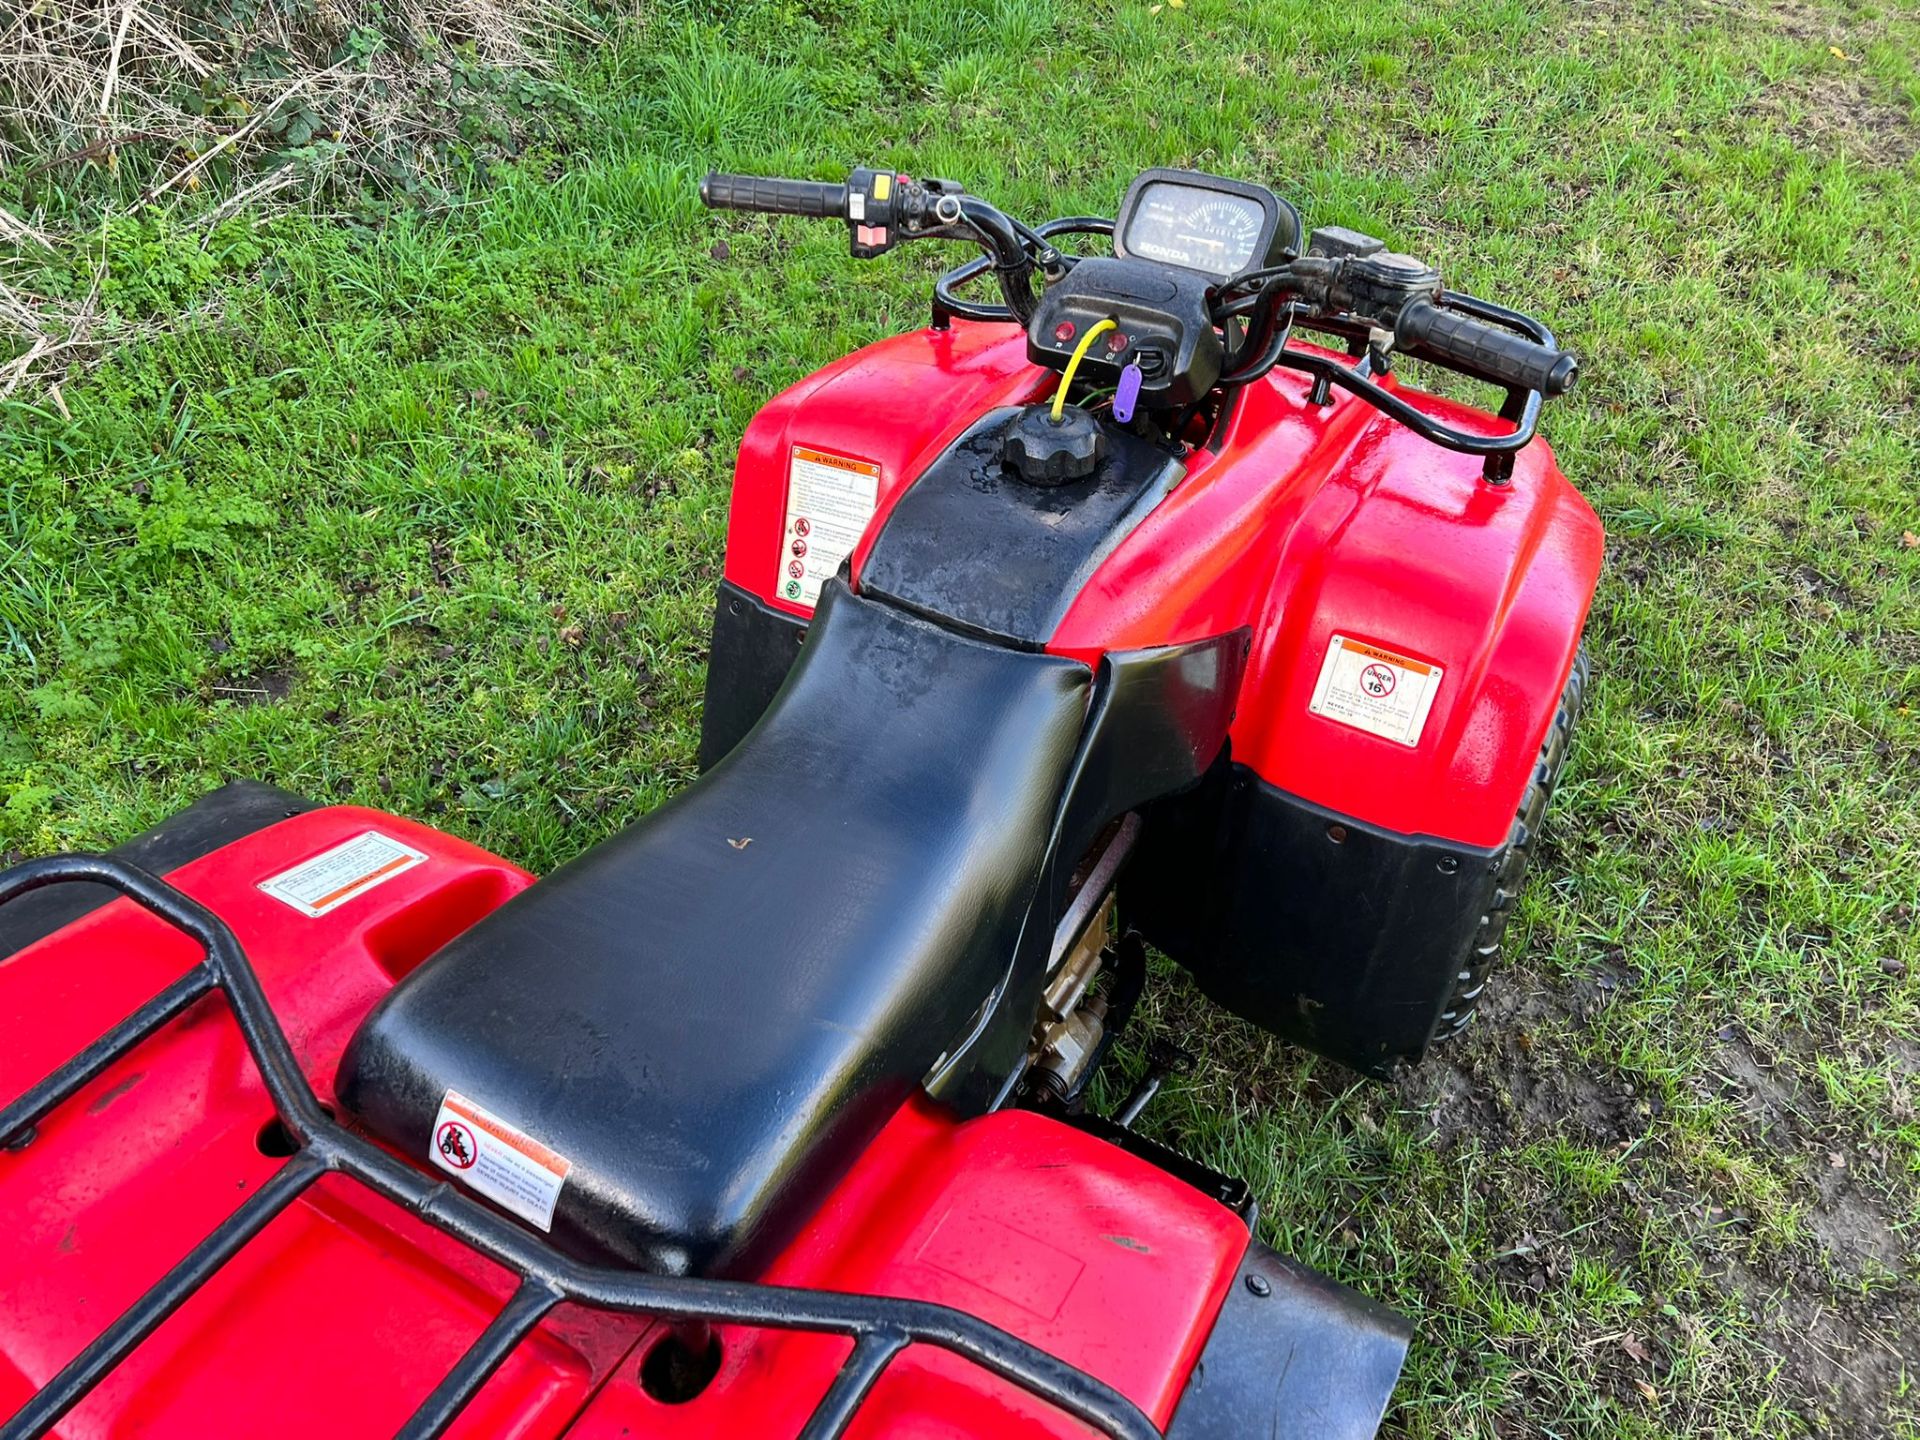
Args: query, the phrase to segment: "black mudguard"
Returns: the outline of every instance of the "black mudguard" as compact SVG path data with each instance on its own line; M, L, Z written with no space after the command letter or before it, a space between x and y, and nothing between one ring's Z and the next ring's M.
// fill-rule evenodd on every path
M1242 1437L1297 1437L1301 1440L1373 1440L1403 1364L1412 1329L1403 1317L1255 1242L1250 1248L1167 1430L1167 1440L1236 1440Z

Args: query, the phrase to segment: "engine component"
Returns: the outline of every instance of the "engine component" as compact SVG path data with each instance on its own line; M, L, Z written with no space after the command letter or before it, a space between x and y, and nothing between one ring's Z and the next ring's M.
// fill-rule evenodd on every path
M1117 953L1112 943L1115 881L1138 840L1142 822L1130 813L1108 827L1075 871L1073 897L1055 930L1047 983L1038 1006L1028 1060L1029 1068L1056 1098L1070 1101L1078 1095L1105 1052L1112 1034L1124 1027L1137 996L1139 964L1119 966L1103 994L1092 990L1111 959L1127 960L1125 937Z
M1040 1001L1029 1062L1041 1080L1062 1097L1075 1093L1099 1051L1105 1033L1106 1000L1091 989L1104 965L1114 903L1109 889L1049 981Z

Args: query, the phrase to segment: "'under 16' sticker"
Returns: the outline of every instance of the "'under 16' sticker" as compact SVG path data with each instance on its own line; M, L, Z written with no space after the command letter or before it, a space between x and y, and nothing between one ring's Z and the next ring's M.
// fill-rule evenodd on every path
M435 1165L459 1178L465 1185L542 1230L549 1232L559 1195L572 1167L571 1162L508 1122L455 1091L447 1091L435 1120L428 1155Z
M816 606L822 585L853 552L876 510L881 468L876 464L796 446L792 451L776 593L791 604Z
M1310 712L1409 747L1417 745L1444 674L1441 667L1340 635L1333 635L1309 706Z

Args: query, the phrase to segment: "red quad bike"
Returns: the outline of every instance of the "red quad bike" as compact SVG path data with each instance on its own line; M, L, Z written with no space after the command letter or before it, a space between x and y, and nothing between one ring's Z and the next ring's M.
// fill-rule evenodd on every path
M1236 1014L1373 1076L1388 1073L1467 1021L1499 942L1587 677L1578 642L1601 562L1601 527L1533 434L1542 401L1573 383L1576 364L1535 320L1444 288L1435 270L1351 229L1303 231L1295 209L1262 187L1176 170L1140 175L1113 221L1073 217L1030 229L952 184L860 168L843 184L709 175L707 205L841 220L859 258L920 238L976 241L987 252L939 281L930 325L847 356L774 399L745 432L712 640L700 779L665 807L544 878L410 820L235 783L106 855L34 859L0 882L0 1438L36 1437L929 1437L1373 1436L1410 1337L1399 1317L1257 1244L1250 1190L1129 1131L1167 1057L1111 1117L1087 1109L1089 1083L1138 1003L1151 942ZM1503 387L1497 416L1402 385L1402 356ZM1111 254L1076 259L1055 244L1070 233L1111 236ZM1001 304L961 294L991 271Z

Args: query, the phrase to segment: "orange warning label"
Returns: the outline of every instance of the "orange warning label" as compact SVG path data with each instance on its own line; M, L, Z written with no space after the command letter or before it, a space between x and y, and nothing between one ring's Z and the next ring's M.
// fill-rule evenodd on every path
M572 1166L567 1159L508 1122L455 1091L447 1091L435 1120L429 1151L430 1160L480 1194L544 1231L550 1230L555 1206Z
M821 588L857 546L876 509L881 469L877 464L798 446L792 450L785 520L781 538L779 596L790 603L815 606Z
M1339 635L1333 635L1309 708L1309 712L1406 746L1417 745L1444 674L1440 667L1384 648Z
M376 831L367 831L261 883L259 888L311 918L317 918L426 860L426 854Z

